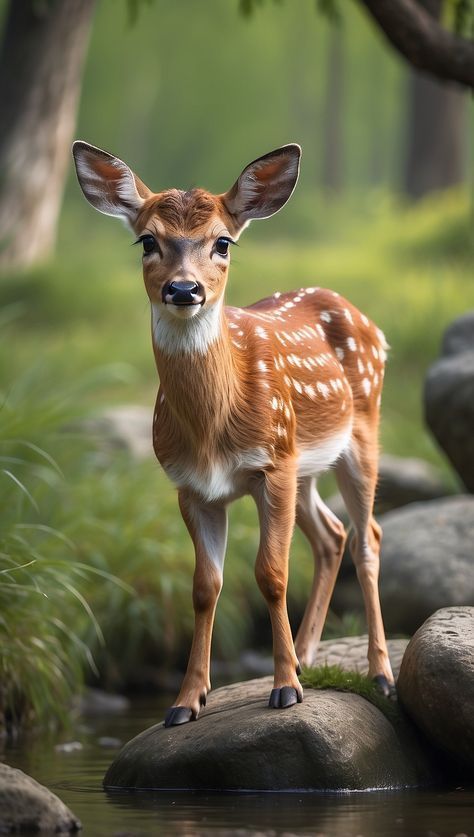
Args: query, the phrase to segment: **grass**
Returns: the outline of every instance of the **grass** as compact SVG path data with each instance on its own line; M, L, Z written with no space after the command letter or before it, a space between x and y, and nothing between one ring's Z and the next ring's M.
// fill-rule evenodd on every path
M152 409L157 383L149 338L149 310L140 275L139 257L119 225L71 210L62 227L57 260L20 276L4 276L0 283L2 350L0 354L0 494L1 508L0 597L3 607L0 625L0 670L3 682L12 684L2 706L20 706L19 694L42 720L66 709L69 694L78 688L93 656L102 682L116 687L133 683L140 670L150 666L164 670L185 663L192 629L191 591L193 563L192 547L178 512L175 492L153 460L135 463L127 453L104 450L80 430L82 419L116 403L141 403ZM383 404L382 445L386 452L429 459L443 471L446 481L454 485L454 478L423 425L421 395L425 371L437 355L443 329L453 318L474 305L468 198L462 193L455 193L406 209L382 195L367 196L365 202L323 205L314 200L288 232L280 218L247 232L234 256L229 286L228 302L241 305L275 291L307 284L329 285L351 299L383 328L391 345ZM254 579L253 566L258 540L257 517L252 502L247 497L232 507L224 587L217 615L213 655L234 656L250 643L269 648L270 636L266 609ZM296 624L302 613L312 573L312 562L302 537L295 536L292 555L288 606ZM340 623L330 618L327 633L360 632L360 623L349 615Z
M390 722L394 723L400 718L400 714L397 703L381 694L377 686L368 676L355 671L346 671L337 665L326 665L318 667L305 667L302 671L300 678L303 687L315 689L331 689L356 694L370 702L385 715Z

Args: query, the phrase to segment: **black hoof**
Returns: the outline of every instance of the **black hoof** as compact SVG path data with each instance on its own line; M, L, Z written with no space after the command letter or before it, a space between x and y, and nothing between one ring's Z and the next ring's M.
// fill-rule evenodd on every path
M169 727L184 724L190 722L191 720L195 720L192 709L184 706L176 706L167 710L164 723L164 727Z
M302 695L293 687L286 686L279 688L274 688L271 693L268 706L271 708L284 708L289 707L297 703L302 703Z
M379 691L387 698L393 700L397 700L397 694L395 685L390 683L384 675L378 675L373 678L373 682L377 685Z

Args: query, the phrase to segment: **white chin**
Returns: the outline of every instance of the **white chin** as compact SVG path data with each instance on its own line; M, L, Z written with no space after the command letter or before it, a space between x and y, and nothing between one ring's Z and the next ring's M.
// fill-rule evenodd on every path
M180 319L189 319L195 316L200 312L201 308L201 304L189 305L174 305L169 302L166 306L166 310L170 312L174 316Z

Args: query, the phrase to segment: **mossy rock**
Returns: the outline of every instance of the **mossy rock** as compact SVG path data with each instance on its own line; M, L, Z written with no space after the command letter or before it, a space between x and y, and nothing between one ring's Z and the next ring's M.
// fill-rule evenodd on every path
M272 683L271 678L262 678L219 689L210 696L207 707L197 722L167 729L160 723L144 731L126 745L108 770L104 782L106 788L233 790L352 790L414 787L434 782L437 777L431 765L430 756L421 746L416 731L401 713L395 725L376 707L359 695L330 690L305 689L304 702L288 709L272 710L267 705Z

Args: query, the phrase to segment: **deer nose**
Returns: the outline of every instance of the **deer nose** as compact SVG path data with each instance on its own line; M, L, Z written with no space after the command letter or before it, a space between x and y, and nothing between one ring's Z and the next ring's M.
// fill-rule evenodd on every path
M192 280L173 280L164 288L163 295L164 302L170 302L177 305L195 304L201 302L203 295L199 284Z

